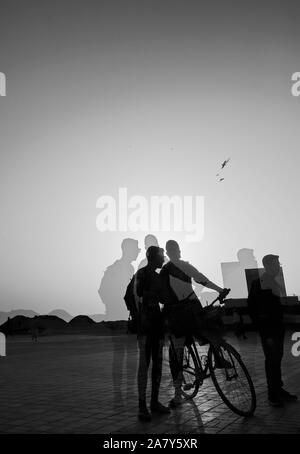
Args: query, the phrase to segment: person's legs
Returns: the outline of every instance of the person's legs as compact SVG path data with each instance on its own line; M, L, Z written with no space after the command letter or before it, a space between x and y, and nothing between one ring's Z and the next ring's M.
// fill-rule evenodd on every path
M191 331L189 327L191 317L190 316L190 311L186 310L184 306L180 306L174 311L168 315L170 334L171 332L172 341L174 348L170 345L169 350L169 364L174 386L175 392L175 397L171 400L170 405L175 406L180 404L182 399L181 394L181 387L183 378L182 375L182 367L183 355L185 339L185 333Z
M170 411L169 409L161 404L158 399L162 373L162 364L163 342L164 342L163 338L158 335L152 338L151 343L152 367L152 379L151 402L151 411L154 412L165 413L169 413Z
M237 323L235 323L234 328L234 330L233 330L236 337L238 338L240 337L239 328Z
M247 339L245 327L246 326L242 325L242 335L244 340L246 340Z
M139 403L139 407L146 407L146 394L147 382L149 363L150 365L151 345L148 336L142 335L138 337L139 356L138 379L138 387Z
M124 344L119 336L111 336L111 340L113 349L112 370L112 376L114 396L114 405L119 406L123 399L122 392L122 387L124 375L123 369L124 351Z
M183 353L184 351L185 337L177 337L173 336L172 338L174 346L175 354L170 346L169 353L169 360L170 368L173 380L173 384L175 392L175 395L171 402L171 405L177 405L181 402L182 398L181 394L181 390L183 378L182 373Z
M137 340L136 335L132 335L130 334L124 342L125 343L126 355L125 361L126 369L126 378L127 376L126 385L126 401L129 402L132 398L136 387L137 371L138 365L136 360L138 349ZM131 376L134 376L134 383L132 380Z
M183 350L185 338L183 337L177 338L173 335L172 338L174 349L170 345L169 350L169 361L170 369L173 381L174 384L177 379L178 379L178 376L181 370L182 361L183 357Z
M271 338L261 337L262 345L265 357L265 369L268 391L268 396L270 401L277 401L280 396L280 391L283 385L281 374L281 364L283 353L283 340L278 338Z
M284 334L278 336L278 338L276 338L275 343L274 349L276 350L276 358L277 376L277 383L279 390L281 390L283 386L282 376L281 365L283 357L284 351Z
M284 331L283 331L276 337L275 342L275 346L277 353L277 384L279 391L279 397L284 401L297 401L298 397L294 394L292 394L283 388L283 384L281 370L281 364L284 352Z
M162 340L158 337L154 336L151 340L151 346L152 368L152 382L151 399L151 403L158 401L159 389L161 380L162 370Z

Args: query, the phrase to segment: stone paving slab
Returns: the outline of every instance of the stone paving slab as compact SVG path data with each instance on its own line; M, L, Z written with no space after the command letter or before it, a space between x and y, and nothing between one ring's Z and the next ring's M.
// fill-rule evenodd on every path
M218 395L210 379L206 379L194 400L188 401L169 415L156 417L149 423L140 423L137 419L137 389L136 378L138 353L135 336L67 336L43 337L36 343L25 337L9 338L7 342L7 357L0 357L0 417L2 434L32 433L63 434L133 434L137 433L154 434L182 434L223 433L228 434L269 433L300 433L300 403L291 403L282 408L272 408L267 404L262 350L255 334L251 333L246 341L238 341L233 337L228 335L228 341L234 345L241 354L249 370L254 382L258 399L255 415L249 419L240 417L227 408ZM291 355L291 332L286 335L285 354L283 365L283 376L286 388L300 395L300 358L296 358ZM163 403L167 404L174 393L167 360L167 346L164 351L164 364L160 398Z

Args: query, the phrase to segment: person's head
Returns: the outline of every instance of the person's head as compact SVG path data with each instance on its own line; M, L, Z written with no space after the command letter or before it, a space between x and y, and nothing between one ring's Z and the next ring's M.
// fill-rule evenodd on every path
M166 251L168 256L171 261L179 260L181 257L181 252L178 243L174 240L168 240L166 244Z
M274 277L278 275L280 270L279 256L278 255L268 254L269 255L265 255L262 260L263 265L267 274Z
M145 248L146 250L151 246L159 246L157 238L153 235L151 234L149 234L145 236L144 241Z
M147 260L149 265L153 266L155 269L160 268L161 268L164 262L165 257L164 256L164 250L161 248L157 246L149 246L146 253Z
M138 241L131 238L127 238L122 241L121 245L122 253L122 257L130 262L135 261L139 255L140 249L138 246Z

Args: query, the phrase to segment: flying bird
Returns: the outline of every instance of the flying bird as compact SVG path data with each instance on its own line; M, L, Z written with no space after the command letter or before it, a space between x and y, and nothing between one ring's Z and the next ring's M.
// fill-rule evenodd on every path
M230 160L230 158L227 159L222 163L221 168L222 169L227 165Z
M231 158L227 158L226 161L225 159L221 165L221 170L220 168L219 173L216 174L216 177L218 177L218 182L220 182L224 181L224 177L220 178L222 173L222 171L226 165L227 165Z

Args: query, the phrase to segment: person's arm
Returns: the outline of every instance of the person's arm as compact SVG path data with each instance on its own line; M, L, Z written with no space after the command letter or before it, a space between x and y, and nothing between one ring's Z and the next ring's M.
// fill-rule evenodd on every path
M162 268L159 274L160 280L160 300L159 302L164 305L165 304L170 304L175 301L174 300L174 295L171 289L170 290L169 279L169 273L163 268Z
M220 294L224 289L220 287L211 281L204 275L200 272L193 266L189 264L187 264L187 274L192 278L198 283L208 288L216 291Z
M219 293L221 293L225 290L212 282L213 281L207 280L206 284L202 284L204 285L208 288L216 291Z
M144 290L144 274L142 271L138 270L136 274L135 285L135 292L137 297L139 301L141 301L143 296Z

